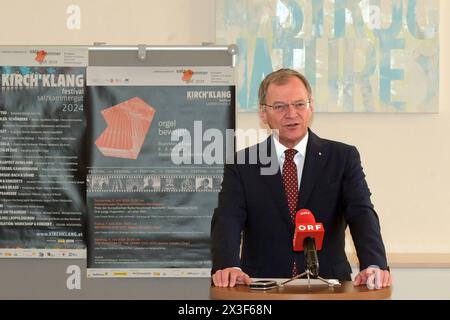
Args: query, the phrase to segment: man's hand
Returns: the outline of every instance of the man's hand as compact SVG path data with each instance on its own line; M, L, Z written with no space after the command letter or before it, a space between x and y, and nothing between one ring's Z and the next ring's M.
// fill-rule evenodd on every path
M231 267L232 268L221 269L223 270L217 270L212 277L214 285L220 287L234 287L236 283L239 283L249 285L252 281L250 277L240 269Z
M354 282L354 286L357 286L366 284L369 289L379 289L391 286L393 281L392 276L388 270L382 270L376 266L371 266L366 269L362 270L356 277Z

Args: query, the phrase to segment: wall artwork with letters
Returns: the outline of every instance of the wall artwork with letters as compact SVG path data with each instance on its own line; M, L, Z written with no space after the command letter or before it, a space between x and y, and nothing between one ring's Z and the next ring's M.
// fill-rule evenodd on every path
M271 71L284 67L294 68L306 75L312 85L315 111L322 112L415 113L437 113L439 92L439 0L433 0L276 0L272 1L250 0L237 1L229 0L218 0L216 7L216 43L236 43L239 47L237 78L237 106L239 111L254 112L258 109L257 92L260 81Z

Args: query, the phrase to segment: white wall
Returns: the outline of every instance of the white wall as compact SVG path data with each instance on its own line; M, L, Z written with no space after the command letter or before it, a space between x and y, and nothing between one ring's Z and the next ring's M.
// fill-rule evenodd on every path
M106 42L107 44L124 45L146 44L151 45L199 45L203 42L209 42L214 41L215 32L214 23L214 1L205 0L71 0L0 0L0 12L2 13L0 21L0 45L91 45L95 42ZM70 5L78 5L81 15L81 28L77 30L70 30L66 27L66 23L71 14L65 13Z
M399 268L390 270L393 272L394 282L391 298L393 300L450 300L450 273L448 269L442 268L425 269L413 268Z

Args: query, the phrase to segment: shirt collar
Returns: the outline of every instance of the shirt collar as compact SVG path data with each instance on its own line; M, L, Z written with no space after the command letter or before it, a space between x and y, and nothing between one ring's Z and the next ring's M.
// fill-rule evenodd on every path
M302 139L293 149L297 150L299 152L296 154L300 154L303 158L305 156L306 152L306 148L309 136L309 132L308 130L306 134ZM274 136L273 135L273 139L276 152L278 160L284 159L285 154L284 153L288 148L280 143L278 139Z

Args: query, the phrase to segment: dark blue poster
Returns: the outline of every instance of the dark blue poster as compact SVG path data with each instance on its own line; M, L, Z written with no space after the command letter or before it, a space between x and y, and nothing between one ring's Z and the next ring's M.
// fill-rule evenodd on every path
M105 68L88 74L87 102L89 111L88 132L89 164L87 180L88 230L88 276L97 277L210 276L210 222L222 181L223 165L230 139L227 135L227 129L234 129L234 106L235 94L231 79L215 68L193 69L152 69L144 79L133 79L133 68L114 70Z
M86 213L85 167L87 159L85 149L86 122L84 104L85 76L86 67L60 67L44 66L47 58L51 52L43 51L35 56L43 66L1 66L0 71L1 85L0 104L0 257L85 257L85 247L84 232Z

